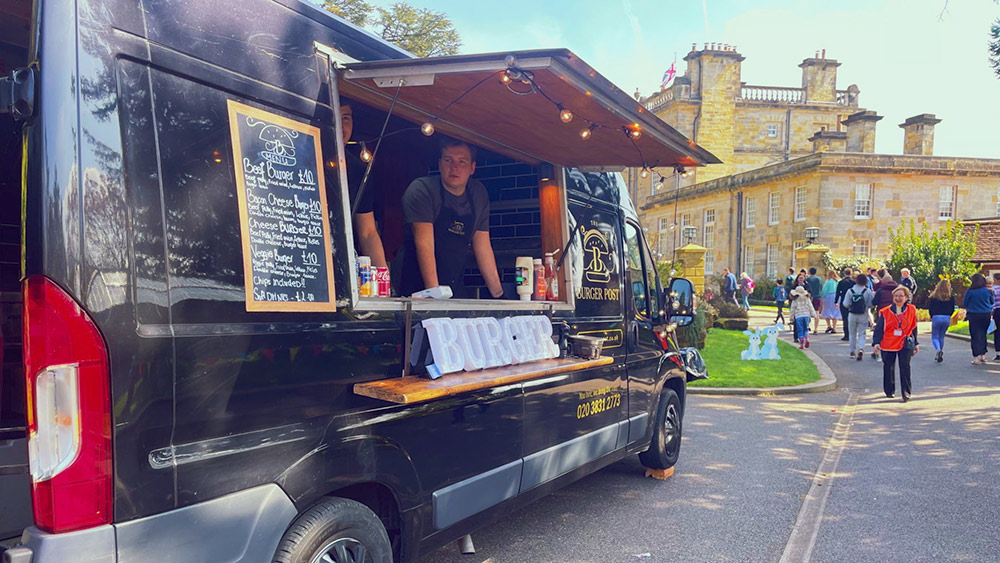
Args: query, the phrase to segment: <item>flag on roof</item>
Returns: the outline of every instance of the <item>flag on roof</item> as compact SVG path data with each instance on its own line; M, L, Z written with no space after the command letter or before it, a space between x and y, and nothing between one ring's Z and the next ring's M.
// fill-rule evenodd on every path
M676 63L676 59L671 65L664 73L661 84L661 90L666 89L673 79L677 71L676 71L675 67Z

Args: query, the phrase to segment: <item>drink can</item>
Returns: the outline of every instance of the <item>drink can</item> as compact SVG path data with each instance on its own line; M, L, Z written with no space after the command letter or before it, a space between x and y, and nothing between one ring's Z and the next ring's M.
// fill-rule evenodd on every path
M375 279L377 286L377 296L382 297L390 297L391 293L390 276L388 267L375 267Z
M372 270L370 263L370 258L365 256L360 256L358 259L358 292L359 296L369 296L373 295Z

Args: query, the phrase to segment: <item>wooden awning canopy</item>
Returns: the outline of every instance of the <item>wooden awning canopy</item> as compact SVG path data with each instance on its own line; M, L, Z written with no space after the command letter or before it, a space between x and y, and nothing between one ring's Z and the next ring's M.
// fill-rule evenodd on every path
M669 126L571 52L564 49L351 63L344 66L338 86L341 93L387 112L397 91L399 95L392 113L419 124L434 119L435 132L450 135L507 156L533 164L542 162L575 167L587 166L632 167L700 166L720 162L716 157ZM533 85L516 79L507 86L500 79L508 68L527 73ZM561 121L557 104L572 112L574 117L568 124ZM584 141L579 132L595 124L591 137ZM639 138L631 138L628 131L639 130Z

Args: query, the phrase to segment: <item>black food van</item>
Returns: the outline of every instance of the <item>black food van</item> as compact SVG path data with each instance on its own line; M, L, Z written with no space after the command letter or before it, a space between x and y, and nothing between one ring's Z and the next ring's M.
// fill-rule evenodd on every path
M555 50L418 59L308 4L290 0L80 0L76 3L0 0L4 32L0 45L5 77L0 83L0 267L3 344L0 447L2 533L20 537L4 561L411 561L496 517L632 453L650 467L668 468L678 460L689 352L676 349L669 331L691 320L691 286L680 278L663 290L618 169L625 166L701 166L718 160L655 117L569 51ZM402 245L401 194L411 180L435 171L437 137L449 135L479 147L476 175L490 192L490 237L504 286L511 287L516 257L555 253L561 295L549 300L415 299L361 295L345 166L349 154L376 153L364 174L387 257ZM445 319L528 331L544 351L569 334L604 337L603 354L593 360L520 353L521 363L424 378L426 328ZM355 120L353 141L345 143L341 132L340 100L350 101ZM485 282L471 257L463 277L474 292Z

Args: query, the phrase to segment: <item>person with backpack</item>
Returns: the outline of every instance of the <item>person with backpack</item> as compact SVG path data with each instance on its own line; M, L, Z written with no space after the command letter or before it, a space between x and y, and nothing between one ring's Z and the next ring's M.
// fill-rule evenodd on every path
M791 292L793 298L789 306L790 315L797 329L799 344L800 349L809 347L809 325L811 320L818 317L818 314L812 303L811 298L805 286L800 285Z
M748 300L750 295L752 295L755 286L753 280L743 271L740 276L740 289L742 301L742 308L747 311L751 310Z
M849 341L849 333L848 320L849 312L847 308L842 305L844 295L855 283L852 269L845 267L842 272L842 278L837 284L834 302L837 304L841 314L843 329L843 334L842 341Z
M849 346L850 356L854 357L859 361L863 361L866 331L869 323L868 310L871 306L874 297L873 293L868 287L868 276L860 272L855 278L855 285L846 291L840 305L848 310L848 316L847 323L849 327L848 333L850 342Z
M880 310L873 336L874 351L881 354L883 365L883 387L886 397L893 398L895 389L895 363L899 363L901 399L904 403L909 400L911 393L910 364L911 357L920 351L917 339L917 324L915 306L909 303L911 296L909 289L898 284L892 292L892 304Z
M779 277L776 281L776 285L772 292L772 295L777 308L777 315L774 322L776 323L780 321L784 325L786 322L782 310L787 298L787 291L784 285L784 280Z

